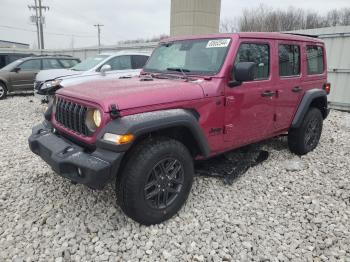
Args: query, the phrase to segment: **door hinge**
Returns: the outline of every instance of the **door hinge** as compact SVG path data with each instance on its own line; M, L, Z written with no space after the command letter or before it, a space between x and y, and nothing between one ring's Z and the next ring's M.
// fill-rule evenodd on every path
M234 104L235 100L234 96L229 96L225 98L225 106L228 106Z

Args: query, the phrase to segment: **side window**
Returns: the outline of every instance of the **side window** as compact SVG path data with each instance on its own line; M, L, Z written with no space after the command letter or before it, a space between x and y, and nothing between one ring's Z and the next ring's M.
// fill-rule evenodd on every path
M132 68L135 69L139 69L143 68L146 63L148 59L148 56L140 55L133 55L132 58Z
M21 70L26 71L33 71L40 70L41 68L41 66L40 59L34 59L32 60L28 60L24 62L18 66Z
M78 61L73 59L60 59L59 61L65 69L66 68L70 68L74 66L78 63Z
M58 61L55 59L44 59L42 60L43 62L43 67L44 71L46 69L57 69L62 68Z
M4 67L6 64L6 56L4 55L0 55L0 68Z
M269 45L267 44L244 43L243 43L239 48L236 58L234 63L235 65L240 62L252 62L256 63L256 69L254 77L255 80L259 80L266 79L269 77L270 67L270 56Z
M131 63L131 57L129 56L120 56L113 58L105 63L108 64L111 66L111 70L125 70L130 69L132 68Z
M300 47L296 45L289 45L281 44L283 45L279 45L279 75L282 76L295 76L300 74Z
M308 74L311 75L318 74L322 74L324 71L324 55L323 48L319 46L307 46L307 62Z

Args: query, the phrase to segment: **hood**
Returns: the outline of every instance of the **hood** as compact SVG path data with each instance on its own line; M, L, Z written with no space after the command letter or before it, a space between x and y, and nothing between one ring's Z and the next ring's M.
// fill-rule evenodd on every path
M113 71L102 74L99 72L85 72L81 74L77 75L69 76L61 78L62 80L60 84L63 87L67 87L75 85L82 84L89 81L96 80L102 80L109 79L114 80L125 77L126 78L130 77L137 76L139 75L141 70L137 69L135 70L122 70L118 72Z
M115 104L119 110L122 110L155 105L199 99L204 97L202 86L199 83L199 81L193 82L186 82L182 80L153 79L152 81L140 81L140 77L136 77L129 79L114 79L94 80L75 85L69 86L69 88L63 88L57 91L57 94L94 103L99 104L105 112L108 112L110 104Z
M49 70L43 70L38 73L36 77L36 81L44 82L50 80L56 79L56 78L69 76L78 75L83 73L83 71L75 71L68 69L51 69Z

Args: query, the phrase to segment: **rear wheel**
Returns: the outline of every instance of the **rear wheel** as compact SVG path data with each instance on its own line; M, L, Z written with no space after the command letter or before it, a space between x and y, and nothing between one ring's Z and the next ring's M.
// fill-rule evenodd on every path
M316 148L319 142L321 136L323 124L323 117L321 111L317 108L310 108L310 109L305 116L301 125L299 128L291 129L288 135L288 142L290 150L295 153L299 155L303 155L308 153Z
M6 84L4 84L0 82L0 99L2 99L6 98L7 94L7 89L5 85Z
M186 200L191 188L194 174L193 159L186 147L181 143L175 140L169 139L151 139L141 143L135 148L128 159L126 165L117 181L117 199L120 206L127 215L139 223L147 225L156 224L168 219L178 212Z

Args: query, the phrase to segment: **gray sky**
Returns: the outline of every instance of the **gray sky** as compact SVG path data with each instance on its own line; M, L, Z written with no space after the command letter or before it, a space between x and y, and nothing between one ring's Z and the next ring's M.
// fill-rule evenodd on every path
M164 33L169 34L170 14L170 0L59 0L43 0L43 5L50 5L50 10L45 12L46 20L46 24L44 28L46 48L59 48L88 46L97 45L97 31L93 24L99 23L105 25L102 28L102 44L107 45L115 44L117 41L130 39L145 38L150 38ZM22 0L18 1L10 0L1 0L0 33L0 39L3 40L22 42L32 44L36 44L36 39L35 26L30 23L29 16L34 12L29 10L27 6L33 4L35 0ZM256 7L262 2L266 5L271 7L284 9L293 6L320 12L323 14L330 10L335 8L350 7L350 0L267 0L261 1L251 0L222 0L222 5L221 18L233 18L239 16L241 11L247 8Z

